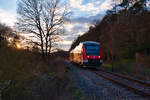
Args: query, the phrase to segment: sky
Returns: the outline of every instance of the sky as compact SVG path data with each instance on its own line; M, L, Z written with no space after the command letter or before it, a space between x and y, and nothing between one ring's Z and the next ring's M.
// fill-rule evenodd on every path
M105 14L105 12L109 9L111 9L112 0L64 0L67 2L69 10L72 12L70 19L70 22L65 25L65 32L66 34L62 36L62 38L63 42L59 43L59 47L65 50L67 50L69 49L71 44L73 40L77 38L77 36L81 35L88 31L89 28L92 24L94 19L95 20L101 20ZM10 26L11 26L12 28L17 20L17 15L16 11L17 7L17 0L0 0L0 22Z

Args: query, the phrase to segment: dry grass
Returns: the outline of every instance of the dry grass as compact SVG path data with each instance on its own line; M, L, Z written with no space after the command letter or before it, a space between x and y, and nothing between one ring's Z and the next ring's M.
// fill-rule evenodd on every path
M40 54L35 52L32 52L24 50L18 50L4 46L0 48L0 83L3 83L8 81L8 80L12 81L10 83L5 85L5 89L2 92L3 100L54 100L85 100L84 94L83 96L81 92L79 91L73 83L70 76L72 76L68 73L67 73L65 68L64 61L60 58L53 55L48 57L47 60L43 60Z
M22 50L18 50L11 48L6 47L2 47L0 50L0 69L2 72L3 73L1 77L0 78L2 80L21 80L26 81L26 79L27 79L34 76L34 74L32 73L39 71L40 67L42 66L44 67L49 65L46 65L46 63L42 61L40 56L38 55L40 54L33 53L28 51Z
M136 62L136 60L132 59L126 59L122 60L122 63L120 64L117 62L114 63L114 71L121 74L126 75L137 78L138 79L145 80L149 80L150 82L150 67L145 66L145 63L144 65ZM105 69L111 71L112 67L112 65L110 64L103 64L104 68Z

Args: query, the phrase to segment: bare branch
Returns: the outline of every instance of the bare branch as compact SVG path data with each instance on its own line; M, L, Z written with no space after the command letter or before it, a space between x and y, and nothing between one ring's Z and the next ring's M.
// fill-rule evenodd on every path
M64 23L69 14L67 11L66 7L61 4L60 0L20 0L18 4L18 13L20 16L18 19L18 29L23 32L24 32L35 35L33 37L39 40L35 41L34 41L35 39L32 40L32 43L36 44L37 43L40 47L43 55L44 55L52 51L48 51L51 50L52 46L56 41L56 39L59 37L56 35L63 33L59 31L62 30L62 26Z

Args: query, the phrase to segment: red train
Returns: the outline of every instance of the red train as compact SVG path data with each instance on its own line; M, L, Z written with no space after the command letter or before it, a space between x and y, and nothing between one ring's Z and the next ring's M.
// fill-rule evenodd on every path
M70 58L69 58L71 62L77 63L83 65L97 67L95 66L99 66L101 65L103 61L102 52L102 47L100 43L91 41L86 41L81 43L77 46L76 47L76 48L71 51L70 52Z

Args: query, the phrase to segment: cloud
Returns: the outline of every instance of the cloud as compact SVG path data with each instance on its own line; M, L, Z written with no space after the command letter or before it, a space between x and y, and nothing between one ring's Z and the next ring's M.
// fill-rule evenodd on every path
M101 11L105 11L112 8L112 2L114 1L110 0L105 0L105 1L102 5L101 3L100 9Z
M73 24L65 24L65 27L68 32L71 32L74 26Z
M82 35L86 32L87 32L89 28L94 22L94 20L99 20L100 22L104 16L106 11L112 8L112 6L113 0L99 0L101 1L95 0L70 0L70 4L69 8L72 10L75 15L72 17L71 22L66 25L65 24L65 29L66 31L65 32L69 35L67 36L63 39L64 41L65 42L61 42L61 46L64 48L65 46L65 50L68 50L69 49L72 42L74 40L80 35Z
M103 19L102 18L104 17L104 15L98 14L96 16L84 17L82 17L71 19L71 23L66 24L65 27L66 33L71 34L81 35L86 32L87 32L90 26L93 25L94 21L97 20L99 21Z
M100 4L102 2L100 1L96 1L96 4Z
M70 44L60 44L59 43L58 48L63 49L63 50L68 51L70 47Z
M85 3L82 3L86 1L84 0L70 0L70 8L75 9L77 10L75 11L79 13L77 14L81 14L82 12L82 15L87 13L91 13L88 15L92 14L90 15L97 15L99 12L104 13L106 10L111 9L112 4L113 0L100 0L102 1L93 0L89 1Z
M68 51L71 45L73 40L77 38L77 35L73 34L70 34L66 35L62 35L61 38L62 41L60 42L59 43L58 47L64 50Z
M4 10L2 9L0 9L0 22L9 26L13 27L17 19L16 18L17 14L16 13L12 13Z
M96 14L98 15L87 17L82 17L71 19L71 22L66 24L65 25L65 33L68 35L62 36L63 38L62 40L64 41L60 43L60 48L63 48L63 50L65 46L66 47L65 50L69 50L69 49L71 45L73 40L75 40L80 34L80 36L84 34L84 33L88 31L89 27L92 25L94 20L100 20L98 21L102 20L102 19L104 15L100 14Z
M95 4L88 2L90 3L82 4L83 0L71 0L70 3L70 5L71 7L80 9L82 11L92 11L98 9L93 5ZM88 8L88 9L87 10L87 8Z
M83 33L87 31L90 25L89 23L82 23L82 24L77 22L75 23L70 23L66 25L65 26L65 33L68 34L75 35L73 34L77 35L81 35L81 33ZM70 28L71 25L73 27ZM69 27L67 27L68 25Z
M75 18L70 21L73 23L78 23L76 22L81 23L87 23L92 24L94 20L99 20L100 21L103 17L105 15L101 14L96 14L98 15L87 17L81 17Z
M73 26L72 29L77 30L77 28L84 29L82 28L87 28L85 29L89 28L89 26L91 26L96 19L96 21L99 20L97 21L103 20L101 19L105 16L101 14L96 14L98 15L87 17L80 17L72 19L71 20L72 27L73 25L74 27ZM86 30L86 31L87 31L88 30Z

